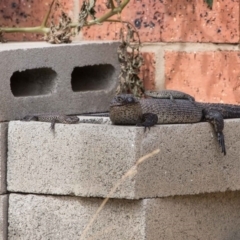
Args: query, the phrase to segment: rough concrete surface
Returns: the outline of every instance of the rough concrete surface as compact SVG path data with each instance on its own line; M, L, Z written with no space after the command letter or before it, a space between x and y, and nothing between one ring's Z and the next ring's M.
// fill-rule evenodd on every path
M61 112L67 114L71 114L87 112L104 111L108 110L110 100L115 93L120 68L117 57L117 49L118 43L110 41L106 42L99 42L95 41L87 42L82 41L77 43L54 45L42 42L26 43L7 43L1 46L0 55L1 59L5 59L0 64L1 79L0 90L1 94L0 121L19 119L26 115L33 113Z
M226 157L222 154L212 127L209 123L162 125L155 126L145 133L143 127L127 126L117 126L106 124L76 124L72 125L56 124L55 135L50 130L50 123L13 121L9 123L7 177L7 191L32 193L106 197L110 190L116 183L136 162L142 156L156 149L160 148L160 153L150 158L137 167L137 173L134 178L126 180L112 196L119 198L144 198L176 195L197 194L207 192L223 192L227 190L240 190L239 168L240 164L240 119L225 120L225 127L224 131L227 153Z
M2 194L6 192L6 171L7 153L7 132L8 124L6 123L0 123L0 194Z
M60 240L79 240L84 228L94 214L101 203L103 199L68 197L44 196L29 195L10 194L9 207L9 227L8 240L38 240L43 239ZM129 200L111 200L102 211L87 235L86 239L92 240L103 239L115 240L119 239L123 240L128 239L144 240L144 211L141 212L141 202Z
M193 196L182 196L152 199L134 200L110 200L103 209L87 233L86 237L81 239L92 239L96 240L100 239L129 240L176 240L193 240L197 239L206 240L233 240L240 239L240 192L227 192L222 193ZM8 240L36 240L40 239L63 240L79 240L83 230L101 203L103 199L93 198L67 197L10 194L9 209L9 217Z
M193 196L181 196L153 199L149 199L143 200L146 210L145 222L146 224L146 240L198 240L235 240L240 239L240 192L226 192L224 193L215 193Z
M134 142L135 134L134 127L121 136L117 136L114 130L114 126L106 124L74 124L72 125L56 124L54 134L50 129L50 123L28 122L15 121L8 123L11 125L8 134L9 138L8 147L8 184L8 190L32 193L39 193L72 195L87 196L98 196L105 197L108 192L116 182L132 165L131 159L135 159L135 151L129 151L126 155L126 149ZM130 193L134 193L134 184L129 183L121 195L127 197ZM115 152L116 144L118 149L119 152ZM121 141L123 136L126 141ZM125 153L118 156L119 153ZM128 158L130 161L126 162Z
M7 216L8 218L8 195L0 195L0 239L3 240L7 240L7 235L8 221Z

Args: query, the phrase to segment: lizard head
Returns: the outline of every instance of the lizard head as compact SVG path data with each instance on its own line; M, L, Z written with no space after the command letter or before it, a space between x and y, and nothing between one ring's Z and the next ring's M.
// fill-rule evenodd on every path
M110 107L115 106L120 106L130 104L134 104L139 102L138 99L131 94L121 94L116 96L115 96L111 102Z
M114 97L110 104L110 118L114 125L115 124L136 124L141 117L142 115L142 111L140 103L138 99L131 94L122 94Z

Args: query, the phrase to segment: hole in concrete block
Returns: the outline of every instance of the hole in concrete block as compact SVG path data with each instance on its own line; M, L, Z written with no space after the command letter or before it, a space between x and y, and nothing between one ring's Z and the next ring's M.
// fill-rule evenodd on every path
M14 72L10 79L11 90L14 96L17 97L28 96L32 96L45 95L50 94L55 91L56 83L56 79L57 73L53 70L50 68L39 68L37 69L30 69L23 71L18 71Z
M101 65L96 65L80 67L75 67L72 73L72 80L71 78L72 89L74 92L83 91L97 90L104 89L108 88L113 82L113 78L112 80L115 70L115 68L110 64L99 64Z

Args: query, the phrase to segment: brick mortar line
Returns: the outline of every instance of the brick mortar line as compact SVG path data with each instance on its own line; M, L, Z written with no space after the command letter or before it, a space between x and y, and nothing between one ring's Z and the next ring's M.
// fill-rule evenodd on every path
M148 44L143 44L142 52L151 52L155 53L156 66L155 75L155 90L158 90L165 89L165 60L164 56L166 51L186 52L190 53L195 52L195 53L199 52L218 51L240 51L240 45L236 44L224 44L202 43L156 43L150 44L152 43L146 43Z
M165 62L164 51L163 49L159 49L158 54L156 58L156 68L155 75L157 80L158 78L158 81L155 81L156 87L156 89L165 89Z
M164 50L164 51L168 50L173 51L181 51L190 52L197 51L195 52L214 51L224 50L227 51L240 51L240 45L238 44L224 44L204 43L152 43L154 44L149 43L145 43L144 45L143 43L143 51L155 51L155 49L159 49L160 48Z
M156 60L155 67L156 65L155 74L155 79L159 79L156 81L155 82L155 89L158 90L165 89L165 78L164 69L165 63L164 54L164 50L162 46L158 45L147 45L147 46L143 44L142 52L150 52L155 53L155 62Z
M80 5L79 0L73 0L74 8L73 10L72 8L73 14L73 20L74 22L78 20L79 14Z
M5 194L1 196L5 196L5 198L3 200L1 208L3 218L2 221L3 222L2 226L2 230L0 236L3 238L1 239L5 239L7 240L8 238L8 221L9 205L9 194Z
M1 123L1 135L3 139L2 143L1 144L0 149L2 153L1 155L0 153L0 158L1 162L0 167L1 171L0 188L2 193L1 194L1 195L6 194L7 190L7 161L8 143L8 123Z
M93 45L112 44L117 43L120 41L110 40L106 40L102 41L96 40L78 40L74 41L70 44L65 44L67 43L61 44L51 44L44 41L39 41L33 42L29 41L23 42L10 42L2 44L1 43L0 53L8 51L13 51L22 50L26 51L27 50L38 49L43 50L41 49L54 48L61 48L75 46L89 45Z
M7 195L8 201L11 194L16 195L20 195L24 196L31 195L42 197L50 197L67 198L86 199L99 199L100 201L105 199L108 197L98 196L86 196L68 195L48 193L42 193L26 192L14 191L10 191L6 194L3 195ZM169 196L157 197L139 198L123 198L111 197L110 200L125 201L140 201L144 200L153 199L167 198L172 197L171 195ZM189 196L187 195L182 195L185 196Z

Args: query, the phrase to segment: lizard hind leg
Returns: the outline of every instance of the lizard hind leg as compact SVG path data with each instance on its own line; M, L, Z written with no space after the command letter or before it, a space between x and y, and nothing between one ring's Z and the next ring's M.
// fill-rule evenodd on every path
M223 151L224 155L226 155L226 151L224 138L223 131L222 133L224 126L224 120L222 114L218 111L211 109L206 109L202 111L204 112L203 113L204 119L212 124L217 135L217 137L219 144L222 149L222 153Z

